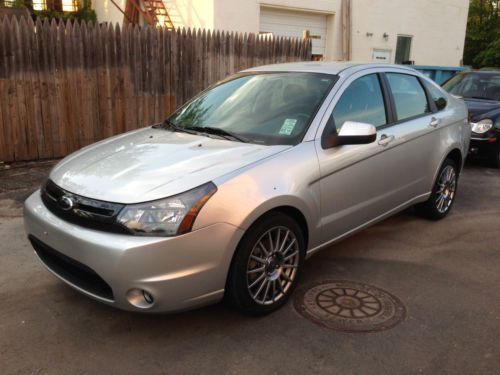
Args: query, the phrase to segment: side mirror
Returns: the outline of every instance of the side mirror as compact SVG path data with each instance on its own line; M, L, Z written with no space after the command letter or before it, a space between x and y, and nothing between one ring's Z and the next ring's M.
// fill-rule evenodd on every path
M375 126L365 123L346 121L341 128L338 134L336 133L328 134L322 138L322 146L324 149L336 147L342 145L367 144L374 142L376 139L376 130Z

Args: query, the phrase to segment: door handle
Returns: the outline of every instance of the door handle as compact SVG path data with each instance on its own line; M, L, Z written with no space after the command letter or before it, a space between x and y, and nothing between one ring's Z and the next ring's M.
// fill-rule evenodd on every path
M383 134L378 142L379 145L386 146L396 138L392 135L389 136L385 134Z
M429 122L429 127L436 128L440 123L440 119L435 117L432 117L430 123Z

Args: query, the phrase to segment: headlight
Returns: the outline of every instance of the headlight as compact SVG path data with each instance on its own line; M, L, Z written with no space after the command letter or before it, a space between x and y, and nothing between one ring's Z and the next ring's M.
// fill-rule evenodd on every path
M483 119L476 123L471 123L472 131L475 133L481 134L486 132L491 129L493 125L493 121L490 119Z
M117 217L117 222L125 227L133 233L137 235L152 236L172 236L182 234L190 231L196 217L203 206L208 200L217 190L216 186L210 182L181 194L164 199L155 201L125 206Z

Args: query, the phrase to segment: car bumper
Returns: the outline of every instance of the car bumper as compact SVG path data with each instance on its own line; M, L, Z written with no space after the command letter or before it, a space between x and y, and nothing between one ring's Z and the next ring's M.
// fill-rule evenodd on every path
M476 137L472 136L470 141L469 152L474 155L488 156L492 152L496 150L499 146L500 142L496 136L484 137Z
M185 310L216 302L222 298L227 275L233 253L244 231L227 223L218 223L178 237L144 237L110 233L83 228L64 221L53 214L45 207L38 191L28 197L24 207L25 228L40 260L52 273L77 290L97 300L124 310L156 312L169 312ZM149 298L143 299L149 294L153 299Z

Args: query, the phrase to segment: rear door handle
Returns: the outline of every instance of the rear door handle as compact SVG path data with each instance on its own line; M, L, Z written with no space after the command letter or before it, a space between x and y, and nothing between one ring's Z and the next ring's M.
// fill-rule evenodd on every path
M385 134L383 134L378 142L379 145L386 146L391 142L394 141L395 137L392 135L389 136Z
M440 119L435 117L432 117L430 123L429 122L429 127L436 128L440 123Z

